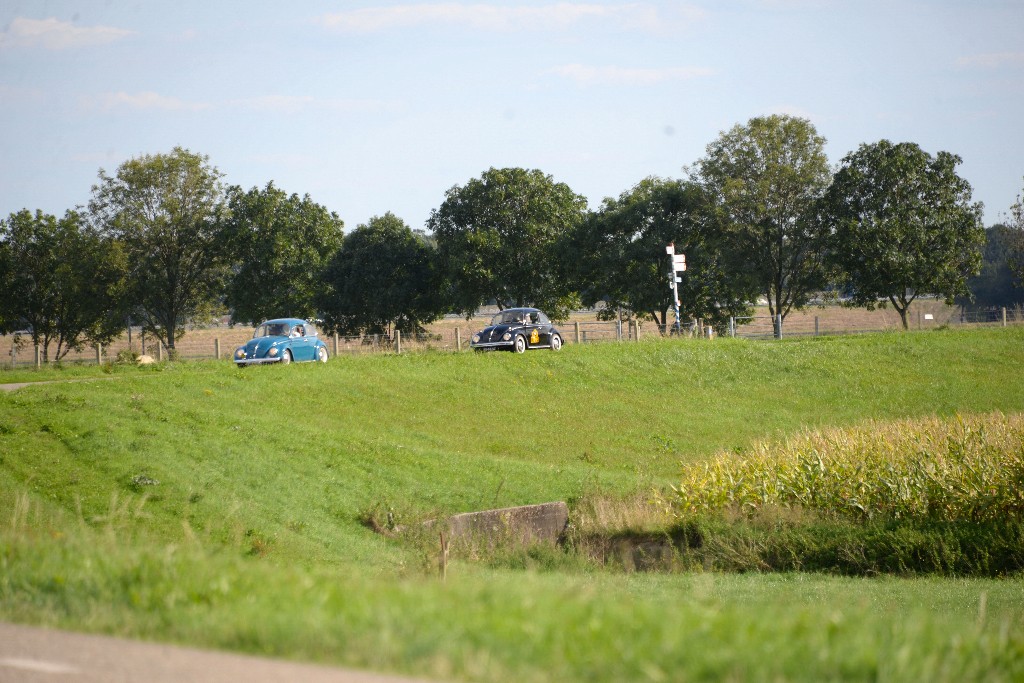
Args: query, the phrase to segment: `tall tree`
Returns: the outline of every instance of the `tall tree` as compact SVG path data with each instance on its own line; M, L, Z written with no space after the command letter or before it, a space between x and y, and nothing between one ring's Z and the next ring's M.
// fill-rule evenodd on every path
M669 261L664 247L672 242L677 253L685 253L689 268L680 275L679 291L682 313L723 327L731 315L743 315L750 309L747 303L752 297L749 281L742 272L726 268L719 231L715 229L707 195L696 182L649 177L615 199L607 198L600 209L589 217L574 234L563 257L564 262L575 264L584 305L605 302L600 317L609 317L621 309L652 319L663 330L668 328L673 291L668 287Z
M1006 226L1009 231L1009 248L1008 265L1018 283L1024 282L1024 195L1018 195L1016 201L1011 207Z
M908 327L907 312L911 303L922 294L942 295L951 304L956 296L968 296L967 279L979 271L985 238L980 203L971 203L971 185L955 173L961 157L941 151L934 158L914 143L898 143L883 140L872 144L864 144L844 158L824 203L826 216L836 229L835 259L853 293L852 303L872 309L881 302L890 302L901 318L904 329Z
M172 351L187 322L209 316L219 305L227 272L225 245L222 228L226 208L220 172L205 157L176 146L169 154L146 155L125 161L111 177L101 169L98 184L93 187L89 208L96 225L123 244L129 263L129 299L140 312L144 329L160 338Z
M517 168L491 169L478 178L449 190L442 205L431 214L427 224L437 241L442 264L451 283L454 310L470 315L481 306L493 301L500 307L534 305L544 309L552 317L558 319L566 317L578 298L565 279L557 258L559 240L583 221L587 210L586 199L540 171Z
M104 239L88 228L80 214L70 210L60 219L48 214L23 210L0 222L0 280L4 294L0 299L0 320L7 321L7 327L22 323L30 328L33 344L39 345L44 360L51 360L50 347L54 346L53 361L86 344L105 344L122 332L124 319L122 306L124 260L117 244Z
M792 310L804 307L827 283L826 259L829 231L815 216L816 203L828 186L831 175L824 149L825 140L808 120L784 115L752 118L746 125L737 125L709 145L705 157L696 164L697 177L714 200L734 262L729 267L741 269L753 279L761 296L765 298L772 316L787 316Z
M1013 267L1024 257L1020 239L1021 235L1018 231L1004 224L997 224L985 230L986 240L982 255L981 271L975 276L968 278L967 285L971 295L958 297L957 302L964 306L972 300L978 305L998 307L1009 306L1019 306L1024 304L1024 283L1021 279L1021 273Z
M232 274L228 282L226 302L232 312L232 322L256 323L269 318L284 316L313 317L316 311L314 298L321 286L321 275L324 267L342 244L344 223L337 215L311 200L309 196L288 195L269 182L263 190L254 187L247 192L235 185L228 190L230 215L224 222L224 233L233 263Z
M324 289L317 295L317 304L327 327L342 334L379 333L391 334L394 329L407 333L417 332L426 324L440 317L444 304L437 265L435 249L428 244L422 234L412 231L400 218L389 212L383 216L374 217L349 234L325 270L323 279Z

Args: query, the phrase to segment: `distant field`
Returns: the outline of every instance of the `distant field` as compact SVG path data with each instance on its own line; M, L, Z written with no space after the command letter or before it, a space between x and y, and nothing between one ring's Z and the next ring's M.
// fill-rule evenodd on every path
M39 379L72 377L86 381L36 386L0 396L0 619L468 681L714 680L1015 681L1024 678L1024 578L840 577L822 574L629 573L551 549L502 558L455 557L444 584L437 579L435 549L374 534L362 521L388 512L401 524L455 512L549 501L631 500L679 482L683 465L812 428L923 416L1024 411L1024 327L790 339L779 342L678 340L568 347L556 353L367 355L333 359L329 364L238 369L223 361L27 373Z
M787 334L797 336L814 335L816 320L820 334L842 334L899 330L901 326L899 316L890 307L873 311L835 306L794 312L787 318L785 329ZM222 358L227 358L236 347L252 336L253 327L223 325L189 330L177 343L178 352L185 358L213 358L218 341ZM460 332L463 350L467 349L470 335L488 324L490 314L482 313L469 320L458 317L447 317L429 325L427 338L419 341L407 340L406 347L419 350L428 347L454 351L457 345L456 330ZM947 324L960 325L959 308L933 300L923 300L914 306L911 318L913 329L933 329ZM597 324L596 313L580 312L561 324L567 343L574 342L573 324L577 322L592 333L590 338L614 338L614 327L611 323ZM752 320L740 320L740 335L771 335L771 323L766 309L756 309ZM126 334L104 349L104 359L115 358L120 351L130 348L138 353L142 351L142 340L136 328L130 345ZM339 354L363 353L379 348L358 339L339 341ZM0 371L9 368L14 337L10 335L0 335ZM96 350L90 347L66 356L68 362L95 363ZM33 362L34 350L24 342L16 356L17 363L23 366ZM646 337L658 334L649 321L642 327L641 336ZM146 337L146 352L156 358L157 353L154 340ZM1011 321L1019 321L1019 311L1011 313ZM933 319L925 320L924 315L931 315Z

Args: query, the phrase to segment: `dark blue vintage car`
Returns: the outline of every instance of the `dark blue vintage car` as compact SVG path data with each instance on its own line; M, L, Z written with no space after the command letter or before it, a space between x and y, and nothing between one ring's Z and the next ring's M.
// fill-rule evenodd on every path
M313 324L303 319L284 318L266 321L257 327L252 339L235 351L233 360L240 367L253 364L276 363L287 364L291 362L312 361L326 362L329 358L326 344L318 338L318 332Z
M545 348L557 351L561 349L564 339L544 313L534 308L512 308L500 312L493 317L488 327L473 335L470 346L475 350L491 350L504 349L518 353L522 353L529 349Z

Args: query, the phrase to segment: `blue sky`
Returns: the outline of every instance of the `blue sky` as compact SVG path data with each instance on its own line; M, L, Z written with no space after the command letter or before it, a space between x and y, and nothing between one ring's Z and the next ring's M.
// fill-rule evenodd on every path
M964 157L960 170L985 206L986 225L999 220L1024 187L1024 0L925 1L761 0L707 2L337 2L83 1L5 0L0 6L0 217L26 207L57 214L87 202L101 167L110 172L132 156L169 151L179 145L208 156L230 185L276 187L309 196L343 218L347 230L389 210L419 229L449 190L494 167L538 168L588 198L593 209L648 176L681 177L720 132L760 114L783 113L807 117L828 140L827 153L834 164L860 144L885 139L916 142L931 154L943 149Z

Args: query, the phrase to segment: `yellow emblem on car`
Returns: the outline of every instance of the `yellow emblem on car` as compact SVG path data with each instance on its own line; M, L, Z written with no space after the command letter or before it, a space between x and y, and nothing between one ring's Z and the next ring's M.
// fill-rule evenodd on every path
M539 330L534 329L531 334L530 341L531 344L538 344L540 340Z

